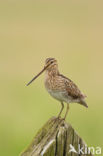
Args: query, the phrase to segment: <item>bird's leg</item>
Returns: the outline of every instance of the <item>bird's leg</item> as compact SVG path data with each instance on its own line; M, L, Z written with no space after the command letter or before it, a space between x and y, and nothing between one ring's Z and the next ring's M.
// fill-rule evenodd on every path
M67 107L65 115L63 119L65 120L69 110L69 104L67 104Z
M58 115L58 119L59 118L63 110L64 106L63 102L61 102L62 107Z

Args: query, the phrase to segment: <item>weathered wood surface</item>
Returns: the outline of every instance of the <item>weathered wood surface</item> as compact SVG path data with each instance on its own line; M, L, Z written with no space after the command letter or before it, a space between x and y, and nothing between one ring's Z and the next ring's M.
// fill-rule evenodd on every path
M88 154L78 153L78 145L82 146L80 147L85 147L86 145L71 126L71 125L65 122L64 120L53 117L54 118L49 119L49 121L39 130L37 134L34 138L32 142L29 146L20 156L92 156L91 152L90 154ZM74 152L70 152L71 147L70 146L72 145L74 147L77 152L77 153Z

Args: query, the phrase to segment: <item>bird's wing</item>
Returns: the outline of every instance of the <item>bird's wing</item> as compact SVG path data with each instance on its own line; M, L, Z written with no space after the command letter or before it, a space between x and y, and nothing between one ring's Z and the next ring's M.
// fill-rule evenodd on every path
M64 78L65 87L68 93L68 95L76 99L79 98L83 98L86 96L84 95L83 95L79 89L75 83L74 85L74 82L68 78L62 75L59 75L63 78Z

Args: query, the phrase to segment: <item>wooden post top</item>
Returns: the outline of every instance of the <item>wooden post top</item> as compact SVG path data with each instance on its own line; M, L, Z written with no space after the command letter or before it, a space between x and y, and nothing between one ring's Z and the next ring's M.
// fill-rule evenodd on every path
M85 150L85 146L88 149L86 144L84 142L78 135L74 129L73 129L71 125L65 122L64 120L56 118L57 117L51 117L47 122L38 132L29 146L25 151L20 154L20 156L93 156L90 151L87 150ZM79 148L83 148L83 150L80 152ZM85 152L87 151L87 153Z

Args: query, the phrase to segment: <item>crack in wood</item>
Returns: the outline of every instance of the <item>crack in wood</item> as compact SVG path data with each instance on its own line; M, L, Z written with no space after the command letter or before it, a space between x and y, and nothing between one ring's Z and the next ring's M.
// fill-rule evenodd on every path
M58 144L58 132L60 131L57 131L56 138L55 137L56 142L55 149L55 156L57 156Z
M73 129L72 138L72 143L70 144L74 145L74 131ZM71 152L71 156L73 156L73 152Z
M67 129L65 132L64 143L63 156L66 156L67 154Z

